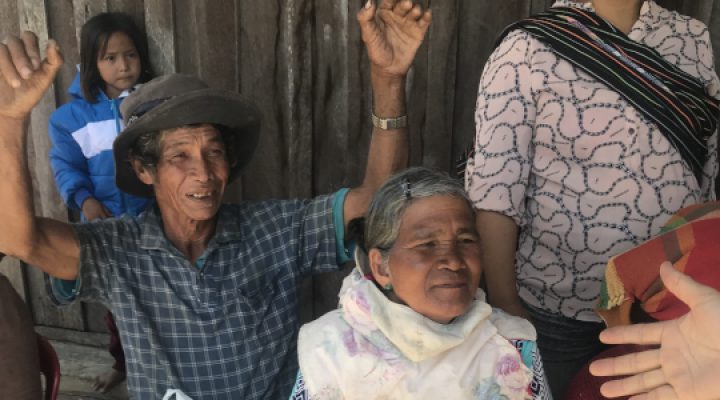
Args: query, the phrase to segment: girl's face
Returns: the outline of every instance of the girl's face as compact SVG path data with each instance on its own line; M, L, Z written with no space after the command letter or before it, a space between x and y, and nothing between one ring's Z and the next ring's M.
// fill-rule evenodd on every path
M97 65L100 75L104 82L104 90L106 95L110 98L116 98L124 91L134 86L141 74L141 64L139 55L132 40L124 33L120 32L115 32L108 38L105 53L103 54L98 54Z

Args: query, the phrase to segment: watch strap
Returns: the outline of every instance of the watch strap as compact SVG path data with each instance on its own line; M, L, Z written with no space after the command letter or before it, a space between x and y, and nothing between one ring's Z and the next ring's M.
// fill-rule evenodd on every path
M407 127L407 115L403 115L398 117L384 118L378 117L373 112L372 119L373 125L378 128L385 130L390 130L399 129Z

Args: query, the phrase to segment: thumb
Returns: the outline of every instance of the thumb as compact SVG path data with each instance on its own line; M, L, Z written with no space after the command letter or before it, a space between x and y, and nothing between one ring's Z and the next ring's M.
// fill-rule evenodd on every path
M660 271L660 275L664 284L668 290L689 306L691 310L700 303L713 296L720 296L720 293L710 287L698 283L694 280L681 272L676 270L671 263L666 261L661 264Z
M59 46L54 40L50 39L47 44L46 51L46 60L43 62L42 67L43 74L42 75L44 83L48 86L51 84L64 62Z
M377 26L375 21L376 7L373 0L367 0L364 6L357 14L357 19L359 23L361 31L363 41L367 42L370 38L374 36Z

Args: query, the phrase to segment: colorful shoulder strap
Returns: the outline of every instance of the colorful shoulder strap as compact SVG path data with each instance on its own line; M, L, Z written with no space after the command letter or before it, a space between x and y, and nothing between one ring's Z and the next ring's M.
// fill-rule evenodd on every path
M594 13L576 8L560 7L519 21L509 26L501 36L500 41L512 30L522 29L549 46L560 56L617 92L659 128L687 163L700 183L703 169L707 156L707 141L716 130L720 116L719 101L708 95L702 82L667 61L655 50L632 40L609 23Z

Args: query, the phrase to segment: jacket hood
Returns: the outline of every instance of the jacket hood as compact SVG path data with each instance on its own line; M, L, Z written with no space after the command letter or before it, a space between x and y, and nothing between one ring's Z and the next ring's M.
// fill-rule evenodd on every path
M68 92L72 97L74 99L78 99L88 101L85 97L82 90L81 85L80 76L79 65L76 67L77 71L73 80L69 88L68 87ZM98 102L110 100L102 89L98 91L97 100ZM123 98L127 96L129 92L125 90L119 97Z
M68 93L74 98L79 99L86 100L82 92L81 84L80 82L80 78L79 65L78 67L78 71L77 71L73 80L69 88L68 89Z

